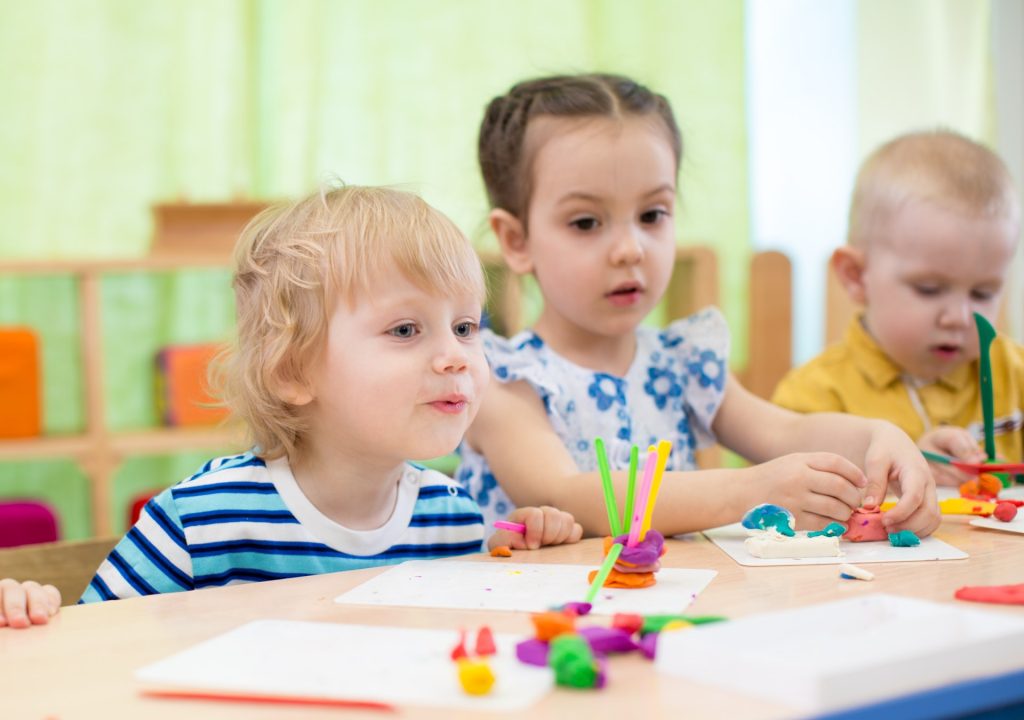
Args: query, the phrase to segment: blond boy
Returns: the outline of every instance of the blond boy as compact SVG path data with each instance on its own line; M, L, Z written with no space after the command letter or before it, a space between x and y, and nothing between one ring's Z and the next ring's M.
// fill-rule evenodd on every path
M890 420L915 438L921 448L976 462L985 459L979 447L983 432L978 373L978 342L973 316L975 311L995 323L1019 232L1020 210L1013 182L1003 162L992 151L956 133L941 130L903 135L881 146L865 161L858 175L850 209L848 245L833 252L831 266L852 300L864 309L850 324L843 340L804 365L791 371L778 385L772 401L799 412L838 411ZM993 371L996 446L999 456L1018 463L1022 460L1022 409L1024 405L1024 348L999 335L990 347ZM934 466L937 481L949 484L964 480L964 475L945 466Z

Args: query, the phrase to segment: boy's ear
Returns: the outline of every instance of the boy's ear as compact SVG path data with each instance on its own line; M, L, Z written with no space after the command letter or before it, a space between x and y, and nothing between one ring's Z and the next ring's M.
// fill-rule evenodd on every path
M271 391L281 400L291 405L300 406L309 404L314 398L313 392L306 384L281 368L278 368L273 377Z
M830 262L833 271L852 301L860 305L866 304L866 293L864 281L865 257L862 250L849 246L838 247L833 253Z
M532 271L532 261L527 251L527 240L525 230L521 221L507 210L500 208L494 208L489 215L489 225L498 239L500 251L511 271L517 274L526 274Z

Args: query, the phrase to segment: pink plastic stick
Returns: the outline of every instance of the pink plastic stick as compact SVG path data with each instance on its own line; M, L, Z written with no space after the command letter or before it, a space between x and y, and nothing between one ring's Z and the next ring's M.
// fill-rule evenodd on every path
M643 519L651 488L654 472L657 464L658 454L656 450L651 450L648 455L645 465L636 503L634 507L630 532L627 542L627 547L635 547L639 539Z
M494 522L494 527L498 529L502 529L521 534L525 534L526 530L526 524L499 520Z

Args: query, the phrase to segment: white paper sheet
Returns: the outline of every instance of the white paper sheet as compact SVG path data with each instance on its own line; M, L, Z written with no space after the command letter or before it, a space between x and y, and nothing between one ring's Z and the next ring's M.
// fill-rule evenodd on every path
M852 563L857 564L865 563L962 559L968 557L966 553L934 537L922 538L919 547L893 547L889 542L853 542L840 540L840 549L844 555L837 557L794 558L758 558L751 555L744 544L748 532L738 523L704 531L704 535L738 563L745 566L810 565Z
M515 657L515 644L525 638L506 635L494 635L498 654L489 662L497 681L488 695L471 697L462 690L450 653L458 641L457 633L449 631L289 621L258 620L138 670L135 677L147 687L235 693L268 696L279 695L383 702L394 705L420 705L494 711L523 711L547 693L554 683L551 670L521 664ZM471 649L476 628L466 642Z
M699 682L721 686L736 692L768 698L808 711L822 711L874 702L971 678L1004 673L1024 665L1024 618L971 608L881 594L875 594L806 607L740 618L734 621L699 626L687 631L659 635L656 665L658 670Z
M376 605L524 611L529 612L544 611L571 601L583 601L589 589L586 575L600 565L522 564L507 562L473 562L433 560L407 562L389 569L334 599L338 603ZM593 604L593 614L612 614L618 612L646 614L681 613L717 574L714 570L663 568L657 574L657 583L652 587L640 589L601 589Z

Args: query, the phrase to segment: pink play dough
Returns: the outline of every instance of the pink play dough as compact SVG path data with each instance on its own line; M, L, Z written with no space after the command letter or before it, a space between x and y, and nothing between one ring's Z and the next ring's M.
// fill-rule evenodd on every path
M888 540L888 533L882 523L882 513L877 509L858 508L849 518L847 532L843 535L844 539L853 542L882 541Z

